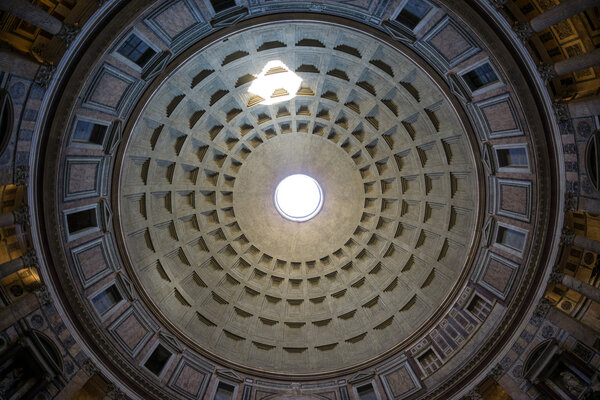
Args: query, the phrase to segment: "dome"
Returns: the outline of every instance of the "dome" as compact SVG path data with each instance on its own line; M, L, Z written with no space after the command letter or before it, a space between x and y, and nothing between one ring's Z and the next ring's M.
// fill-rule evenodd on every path
M135 119L123 155L119 182L120 227L133 272L155 307L176 326L187 341L235 363L276 372L312 373L349 367L395 349L417 333L454 297L471 266L466 264L478 219L477 165L466 129L451 100L418 59L379 39L345 27L307 21L264 24L229 35L188 54L153 91ZM301 224L282 218L273 202L278 182L293 174L307 174L317 180L325 193L322 209L314 218ZM269 89L260 97L258 85ZM290 81L294 90L283 87Z
M60 398L163 399L297 399L364 400L574 398L596 390L596 369L600 366L598 266L600 243L597 143L599 136L597 19L593 2L518 0L281 1L269 0L46 1L53 7L16 0L0 6L0 167L0 331L0 397L46 399Z

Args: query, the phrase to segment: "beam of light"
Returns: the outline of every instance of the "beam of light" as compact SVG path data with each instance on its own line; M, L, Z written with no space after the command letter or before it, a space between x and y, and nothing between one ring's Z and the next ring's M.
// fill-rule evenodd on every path
M318 183L312 178L306 175L300 174L295 174L287 177L280 182L277 187L275 193L275 204L277 209L285 218L299 222L306 221L314 217L320 210L323 204L323 193Z
M264 99L260 104L269 105L274 104L292 99L296 94L300 87L302 80L298 75L293 72L280 60L273 60L268 62L260 73L252 83L248 90L249 93L259 96Z

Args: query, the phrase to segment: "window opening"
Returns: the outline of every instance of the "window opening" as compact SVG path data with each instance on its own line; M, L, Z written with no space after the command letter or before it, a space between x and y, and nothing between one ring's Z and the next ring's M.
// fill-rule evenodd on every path
M95 308L99 315L104 315L118 303L123 299L116 286L113 284L99 293L93 297L92 302Z
M498 81L498 77L489 63L485 63L462 75L463 78L472 92L483 87L491 84Z
M97 219L96 212L95 208L93 208L84 210L68 214L67 217L67 223L69 234L73 234L82 231L86 229L97 227Z
M211 5L212 5L215 12L216 13L218 13L225 10L236 6L236 4L234 0L211 0Z
M145 368L146 368L155 375L159 376L172 355L165 347L160 344L154 349L152 354L146 361L144 364Z
M357 388L357 392L360 400L377 400L376 394L372 384L370 383L365 385L364 385Z
M414 29L419 23L427 14L432 8L431 5L422 0L408 0L408 1L396 17L396 21L404 25L410 29Z
M497 236L497 242L503 245L522 252L525 240L525 233L520 232L503 226L499 226Z
M102 145L103 143L107 128L107 126L87 121L79 120L77 122L73 136L73 140L78 142L89 143L97 145Z
M516 147L514 148L498 149L496 150L498 162L500 168L508 167L512 167L525 168L528 166L526 149L523 147Z
M234 386L227 384L223 382L219 382L214 398L214 400L230 400L234 397L233 396L235 388Z
M131 34L123 44L118 48L117 52L128 59L132 61L141 67L143 67L157 52L153 49L145 42L139 37L135 34Z

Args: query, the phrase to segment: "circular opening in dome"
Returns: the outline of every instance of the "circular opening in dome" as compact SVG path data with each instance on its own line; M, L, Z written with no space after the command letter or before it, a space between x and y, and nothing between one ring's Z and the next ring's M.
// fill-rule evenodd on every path
M315 179L303 174L295 174L284 178L278 185L275 192L275 204L278 211L281 215L287 219L298 222L308 221L316 215L321 209L323 202L323 194L320 186Z

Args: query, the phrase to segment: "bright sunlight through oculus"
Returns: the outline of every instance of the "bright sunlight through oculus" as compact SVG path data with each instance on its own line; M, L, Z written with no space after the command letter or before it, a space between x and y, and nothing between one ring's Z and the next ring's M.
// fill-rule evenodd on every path
M306 175L300 174L295 174L287 177L280 182L275 191L275 204L278 211L282 216L290 220L298 222L306 221L314 217L321 209L323 202L323 194L321 188L316 180Z

